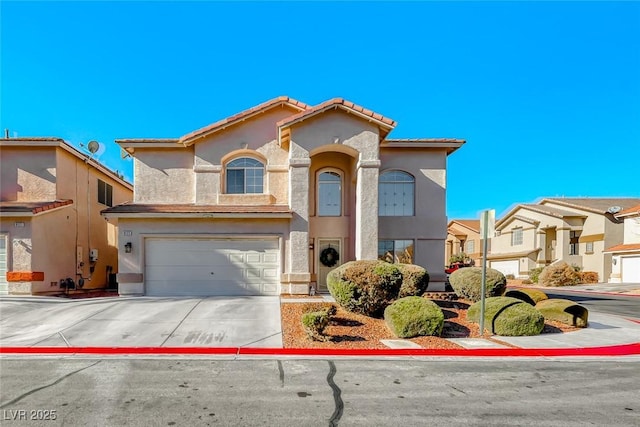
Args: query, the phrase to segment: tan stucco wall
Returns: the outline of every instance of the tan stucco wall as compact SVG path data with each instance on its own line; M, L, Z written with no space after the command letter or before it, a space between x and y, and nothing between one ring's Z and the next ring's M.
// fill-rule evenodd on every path
M1 191L0 200L5 201L51 201L56 199L56 149L52 147L17 147L1 146L0 151L0 179Z
M399 170L407 172L415 177L415 216L391 217L383 216L379 217L379 239L407 239L416 241L415 250L415 263L424 267L429 271L432 282L443 282L445 278L444 267L445 242L447 231L447 220L445 211L446 189L446 152L442 150L410 149L382 149L380 154L381 162L380 174L390 170Z
M624 219L624 227L623 244L633 244L640 243L640 215L635 217L628 217Z
M134 160L134 203L163 203L167 204L176 203L195 203L195 182L193 170L194 157L193 148L180 147L175 149L136 149Z

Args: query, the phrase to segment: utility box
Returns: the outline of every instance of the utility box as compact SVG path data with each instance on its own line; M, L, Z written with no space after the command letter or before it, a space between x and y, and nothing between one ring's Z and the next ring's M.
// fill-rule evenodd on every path
M90 249L90 251L89 258L91 262L95 262L98 261L98 250L96 249Z

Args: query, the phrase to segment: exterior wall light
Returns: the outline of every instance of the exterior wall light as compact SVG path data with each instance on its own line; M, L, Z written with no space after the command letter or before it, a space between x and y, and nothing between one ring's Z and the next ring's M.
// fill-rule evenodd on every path
M125 253L131 253L132 251L132 244L131 242L127 242L124 246L125 250Z

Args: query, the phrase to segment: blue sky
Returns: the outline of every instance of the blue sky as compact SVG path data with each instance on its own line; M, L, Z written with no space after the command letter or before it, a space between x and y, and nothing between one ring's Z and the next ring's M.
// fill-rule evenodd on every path
M122 159L115 138L176 137L279 95L286 95L313 105L333 97L343 97L398 121L390 137L452 137L466 139L468 143L448 158L447 215L451 218L476 218L482 209L495 209L498 217L516 202L529 203L543 196L640 196L640 2L413 2L399 3L335 2L225 3L203 2L1 2L1 70L0 127L20 136L58 136L77 146L95 138L106 146L99 160L132 179L132 161Z

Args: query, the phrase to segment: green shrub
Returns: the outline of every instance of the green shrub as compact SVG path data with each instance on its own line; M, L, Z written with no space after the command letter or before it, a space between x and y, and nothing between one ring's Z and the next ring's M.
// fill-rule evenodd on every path
M449 276L449 281L456 294L461 298L464 298L475 302L480 300L481 296L482 267L468 267L456 270ZM486 273L485 296L490 297L498 296L503 294L506 288L506 278L502 273L495 269L487 268Z
M327 341L328 337L324 334L324 330L328 325L330 320L327 312L323 310L323 311L312 312L308 312L302 315L302 323L307 334L312 340L321 341Z
M449 264L460 263L465 263L465 262L468 258L467 254L463 252L460 253L451 255L449 259Z
M534 283L538 283L540 273L541 273L544 268L545 267L536 267L529 270L529 279Z
M544 316L532 306L518 299L509 297L492 297L485 300L485 328L496 335L509 336L526 336L537 335L541 333L544 327ZM479 323L481 302L477 302L470 306L467 312L467 319L473 322Z
M588 271L584 271L579 273L581 281L580 280L581 283L590 284L598 283L599 281L599 276L597 272Z
M569 266L566 262L562 261L562 262L552 264L544 268L540 274L539 279L539 284L550 287L569 286L580 283L580 275L573 267Z
M332 303L326 302L309 302L307 303L303 303L302 308L303 313L325 311L331 317L335 315L337 311L336 305Z
M402 275L402 283L399 291L398 298L403 298L409 296L421 296L427 289L429 282L429 276L427 271L421 266L410 264L396 264Z
M506 297L511 297L519 299L533 306L534 306L540 301L545 300L549 297L545 293L539 290L535 289L510 289L503 295Z
M384 319L388 326L395 335L400 338L411 338L417 336L433 335L438 336L441 334L444 323L444 315L439 306L432 301L418 296L411 296L399 299L387 307L384 311Z
M556 321L572 326L579 327L588 327L588 310L584 307L572 301L564 299L547 299L536 303L536 309L541 312L545 319Z
M402 282L402 275L397 265L378 260L372 261L361 260L348 262L330 272L327 277L327 285L330 292L338 304L349 311L363 314L368 316L379 317L383 314L384 309L397 298Z

